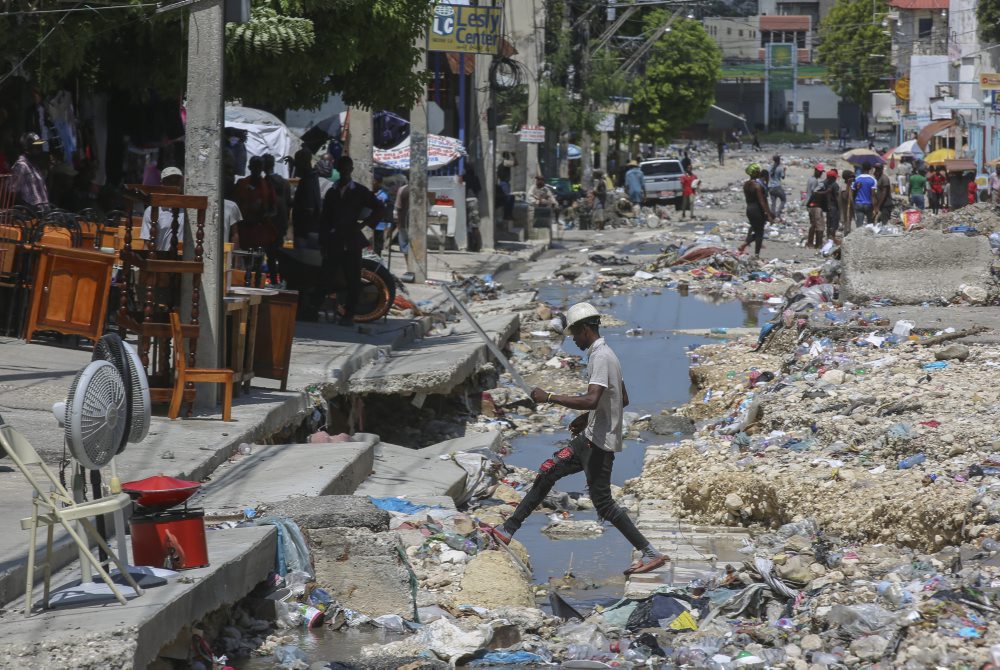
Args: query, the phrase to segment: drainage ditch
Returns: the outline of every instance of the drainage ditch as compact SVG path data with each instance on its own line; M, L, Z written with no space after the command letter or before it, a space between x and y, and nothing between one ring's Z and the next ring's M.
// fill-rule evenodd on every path
M560 309L579 299L589 299L626 325L604 329L602 333L621 359L632 404L627 410L643 416L688 402L692 393L688 372L688 351L712 340L674 332L683 329L755 327L771 316L762 305L728 301L720 302L698 295L685 296L672 291L635 293L612 297L601 304L588 290L553 285L541 288L538 298ZM532 557L535 584L557 586L563 596L583 607L620 598L625 584L620 571L630 558L630 546L613 528L594 538L556 540L540 531L549 521L543 513L533 514L517 535ZM468 400L475 395L462 393L451 397L434 397L422 408L409 407L399 398L369 398L362 414L372 423L364 429L381 434L385 441L406 444L435 441L408 434L402 426L415 424L396 420L383 427L377 417L398 416L439 421L440 434L445 435L461 416L473 416L478 408ZM358 656L364 646L392 641L399 637L380 629L335 631L323 628L299 631L297 643L312 662L347 661ZM567 433L533 434L513 439L507 463L534 469L561 445ZM613 484L620 485L641 473L647 443L662 444L678 438L643 433L629 441L615 463ZM332 401L331 425L347 421L356 405L339 400ZM253 658L236 666L246 670L263 670L277 667L272 658ZM584 476L580 474L561 480L560 491L585 492ZM574 519L597 520L594 511L576 511ZM561 344L575 354L575 346L568 339ZM633 335L641 327L643 335Z

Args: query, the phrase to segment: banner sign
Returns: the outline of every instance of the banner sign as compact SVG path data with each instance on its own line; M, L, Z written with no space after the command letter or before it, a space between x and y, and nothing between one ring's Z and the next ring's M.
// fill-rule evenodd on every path
M429 134L427 138L428 170L434 170L444 167L460 157L465 156L466 152L461 143L456 139L448 137ZM410 166L410 140L408 136L404 141L392 148L383 150L378 148L373 151L373 158L376 163L393 169L408 170Z
M467 53L498 54L502 32L502 7L476 7L461 5L437 4L434 8L434 14L428 40L428 51Z
M786 91L793 90L795 82L795 66L796 48L794 44L788 43L769 43L767 46L769 87L771 91Z
M545 127L538 125L531 126L523 124L518 134L521 142L530 143L545 143Z
M1000 90L1000 73L980 73L980 88L983 90Z

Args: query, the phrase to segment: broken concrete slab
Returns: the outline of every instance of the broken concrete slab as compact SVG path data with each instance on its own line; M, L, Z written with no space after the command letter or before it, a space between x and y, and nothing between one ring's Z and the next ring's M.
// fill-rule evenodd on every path
M452 335L426 338L407 347L394 351L354 374L349 381L350 394L447 394L476 374L478 368L493 359L486 345L464 322L455 324ZM519 331L519 317L515 314L499 314L487 316L479 320L480 325L497 344L502 345Z
M863 303L876 298L886 298L898 304L917 304L942 298L950 300L961 293L963 287L974 287L973 296L981 291L987 296L994 290L990 270L993 258L988 238L981 236L967 237L963 235L927 230L911 232L901 236L878 236L866 229L860 229L845 237L842 248L843 263L841 297L855 303Z
M273 571L277 533L273 527L253 527L207 532L207 541L210 567L183 571L184 581L175 580L163 586L147 589L143 596L130 600L126 606L115 604L48 610L24 619L20 602L14 603L0 615L0 670L105 670L109 668L146 668L157 656L161 648L173 640L184 627L217 609L240 600ZM77 570L69 569L57 576L57 585L79 574Z
M366 528L374 532L380 532L389 530L390 513L378 508L365 497L350 495L326 495L314 497L296 497L271 505L267 505L264 515L290 518L303 530L319 529L336 527L355 528Z
M226 515L240 512L247 507L255 507L262 503L275 503L298 497L353 493L372 471L375 447L370 440L358 442L278 445L251 445L253 453L217 470L211 481L205 485L195 502L205 508L209 515Z
M467 472L452 460L440 458L448 454L480 449L498 451L502 443L502 435L495 430L482 433L470 433L463 437L445 441L417 450L381 442L376 448L373 469L370 477L356 489L356 494L377 497L405 497L412 500L416 497L445 496L454 501L460 499L465 491Z
M397 534L392 532L377 534L362 528L311 529L307 533L314 561L317 583L329 589L333 598L344 606L370 616L393 614L411 616L413 612L409 566L404 560L405 552Z

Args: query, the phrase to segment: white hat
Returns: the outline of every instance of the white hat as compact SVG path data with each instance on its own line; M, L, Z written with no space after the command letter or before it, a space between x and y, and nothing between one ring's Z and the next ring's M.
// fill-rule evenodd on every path
M169 177L183 177L183 173L179 168L175 167L167 167L161 171L160 177L161 181L166 179Z
M565 320L564 333L569 334L573 325L586 320L594 318L599 318L600 314L596 308L590 304L585 302L572 305L565 316Z

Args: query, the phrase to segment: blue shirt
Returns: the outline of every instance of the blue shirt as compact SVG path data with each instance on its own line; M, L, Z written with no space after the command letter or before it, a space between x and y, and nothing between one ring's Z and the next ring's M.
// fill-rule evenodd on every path
M877 186L877 181L871 174L861 174L856 177L853 188L855 192L855 204L869 206L873 204L873 193Z
M626 172L625 177L625 187L629 195L641 195L644 190L644 175L640 168L634 167Z

